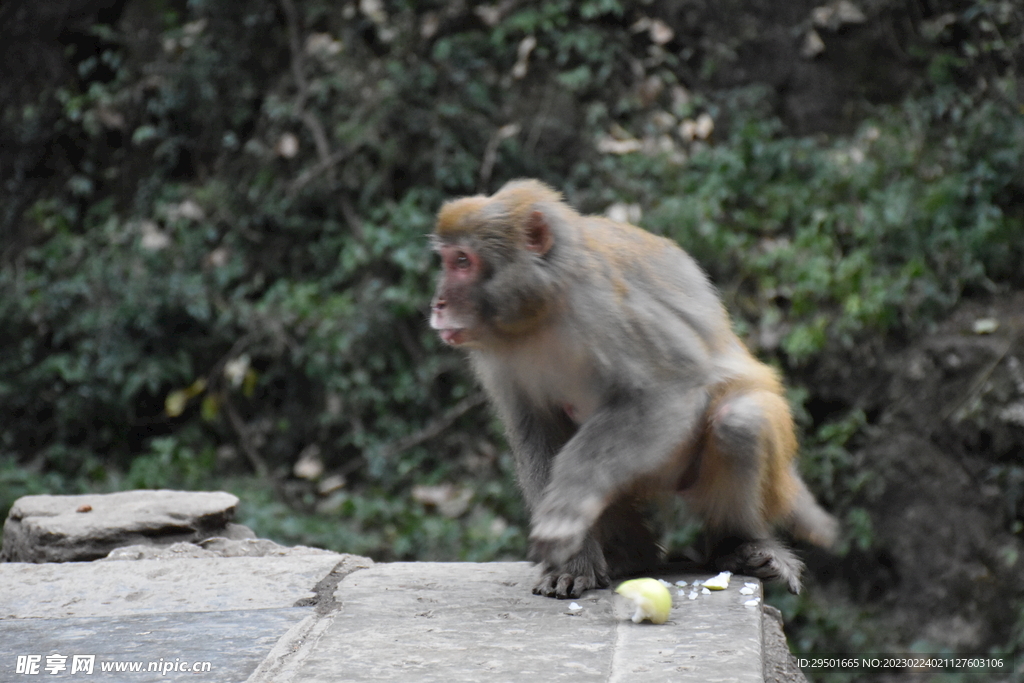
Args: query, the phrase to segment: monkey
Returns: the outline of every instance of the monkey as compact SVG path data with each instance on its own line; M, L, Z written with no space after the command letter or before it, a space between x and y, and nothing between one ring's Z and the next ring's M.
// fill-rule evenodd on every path
M800 591L803 563L772 534L779 527L796 537L827 548L837 535L837 521L820 507L794 468L798 440L778 372L755 358L733 331L726 309L706 274L677 243L632 225L576 212L555 189L535 180L513 180L491 196L478 195L448 201L441 206L431 239L442 269L431 301L430 324L446 345L466 350L471 366L504 425L513 455L518 482L530 515L529 557L542 568L533 593L556 598L578 598L584 591L608 586L611 579L655 569L661 552L647 519L647 509L659 496L679 494L702 520L710 540L710 561L718 569L784 582L794 594Z

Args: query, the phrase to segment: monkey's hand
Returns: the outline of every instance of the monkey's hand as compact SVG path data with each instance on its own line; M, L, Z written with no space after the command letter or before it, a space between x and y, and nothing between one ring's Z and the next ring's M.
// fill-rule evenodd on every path
M572 499L559 495L557 491L553 491L544 496L534 515L534 521L530 536L531 547L530 556L533 560L557 567L565 564L584 548L584 544L590 538L588 534L602 512L603 506L601 500L594 496Z
M603 406L594 412L554 457L549 480L533 514L530 539L532 558L553 567L563 566L579 551L606 509L631 488L667 468L681 445L691 440L698 416L703 415L708 398L703 388L669 387L612 391Z
M587 536L580 551L560 565L552 565L541 560L542 575L533 589L534 594L561 599L580 597L586 590L608 587L609 583L608 569L599 545L591 536Z

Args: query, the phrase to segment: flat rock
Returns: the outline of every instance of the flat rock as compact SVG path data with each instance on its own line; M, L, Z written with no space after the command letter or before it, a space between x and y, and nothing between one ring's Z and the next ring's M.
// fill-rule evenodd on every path
M109 683L155 683L159 681L208 681L220 683L244 683L283 634L309 616L309 608L282 608L247 611L224 611L7 621L0 620L0 681L45 680L97 680ZM39 656L37 675L18 674L18 657ZM54 654L67 669L48 671L46 667ZM77 658L80 666L92 660L91 676L83 670L72 673Z
M278 553L241 557L197 557L171 552L160 559L48 564L3 563L0 572L0 681L34 680L28 657L34 658L36 677L80 680L91 677L82 670L72 673L73 665L92 661L92 678L105 681L138 681L195 680L241 683L247 679L285 634L303 632L302 623L316 621L319 593L336 570L339 576L373 564L366 558L301 548L281 550L281 546L238 542L216 542L213 546ZM66 668L46 670L49 661ZM212 553L192 544L179 544Z
M27 680L30 656L42 677L80 679L89 675L70 672L74 656L93 658L93 676L106 681L208 680L229 683L288 683L404 680L445 683L483 680L646 683L702 681L797 683L803 677L793 665L776 621L765 617L760 604L746 605L760 596L759 581L744 595L744 577L734 577L729 588L689 599L690 589L671 588L673 607L666 625L633 624L615 604L620 599L610 590L591 591L575 601L559 601L530 594L537 570L529 563L400 563L377 565L367 558L263 543L214 541L205 545L182 544L161 550L158 558L130 560L136 552L130 548L119 561L49 564L4 563L0 572L0 680ZM711 578L709 574L664 574L669 581ZM196 553L259 552L262 556L191 556ZM48 661L66 664L66 669L47 672ZM773 646L781 659L773 664L768 657Z
M177 542L194 542L215 536L241 538L255 536L246 527L231 523L239 498L225 492L196 492L161 490L136 490L116 493L59 496L49 495L26 496L15 501L5 523L0 561L45 563L93 560L104 557L115 548L133 545L170 545Z
M730 588L691 600L672 589L674 604L669 621L665 625L635 624L617 614L615 594L611 590L591 591L575 601L562 601L531 595L536 571L527 563L464 564L458 563L385 563L348 575L338 585L334 597L342 607L319 638L316 648L289 677L278 671L257 672L251 681L414 681L448 683L494 680L530 683L541 681L634 681L638 683L723 681L762 682L762 607L745 605L752 597L740 593L743 577L735 577ZM671 581L698 578L693 575L665 575Z
M137 615L147 613L266 609L290 607L314 597L314 586L336 566L354 556L327 553L322 555L302 555L271 557L229 557L166 559L146 559L133 561L48 564L0 563L0 586L4 586L0 604L0 620L11 619ZM365 558L357 558L362 567L372 563Z

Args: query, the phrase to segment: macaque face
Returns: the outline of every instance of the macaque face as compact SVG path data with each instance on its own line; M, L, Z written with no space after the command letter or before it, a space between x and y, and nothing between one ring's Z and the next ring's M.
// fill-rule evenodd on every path
M482 264L479 254L468 246L444 243L436 248L441 260L442 271L431 306L430 324L433 329L437 330L442 341L451 346L464 346L474 341L480 333L480 316L474 295L480 286Z

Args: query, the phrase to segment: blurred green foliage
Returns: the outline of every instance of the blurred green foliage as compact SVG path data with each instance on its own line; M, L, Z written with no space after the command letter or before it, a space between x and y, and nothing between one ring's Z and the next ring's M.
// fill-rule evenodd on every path
M20 495L143 487L226 488L243 497L242 519L262 536L393 559L486 559L523 557L526 522L499 427L484 406L458 355L443 349L425 323L433 266L425 238L439 203L453 196L494 189L510 177L537 176L564 190L570 202L589 212L636 204L645 227L679 240L713 276L752 349L790 371L870 337L913 334L969 293L1024 286L1024 118L1018 84L1024 22L1011 1L936 2L908 44L915 83L898 102L858 103L856 126L844 134L793 134L772 88L732 77L744 39L728 20L744 3L683 11L671 3L551 0L493 5L433 2L133 0L114 19L96 17L66 26L53 43L65 69L28 85L1 105L6 166L0 275L0 512ZM808 388L792 394L805 431L804 468L814 490L845 519L851 548L872 544L871 516L856 501L871 481L850 452L866 417L855 411L821 420L807 413ZM804 605L804 646L854 642L834 616ZM667 540L672 548L693 540L691 526ZM1022 469L1007 466L1001 476L1020 485Z
M881 109L853 135L826 143L780 136L779 123L755 101L737 103L742 109L724 143L704 147L683 164L644 164L631 175L657 179L639 196L650 209L644 224L685 244L732 298L733 310L743 314L750 334L772 353L777 339L788 362L799 364L831 344L852 345L867 332L914 331L951 307L966 291L996 291L1001 283L1022 281L1019 265L1024 255L1020 205L1012 198L1024 182L1024 118L1009 102L975 101L959 92L946 92ZM956 120L957 133L952 133L944 123Z

